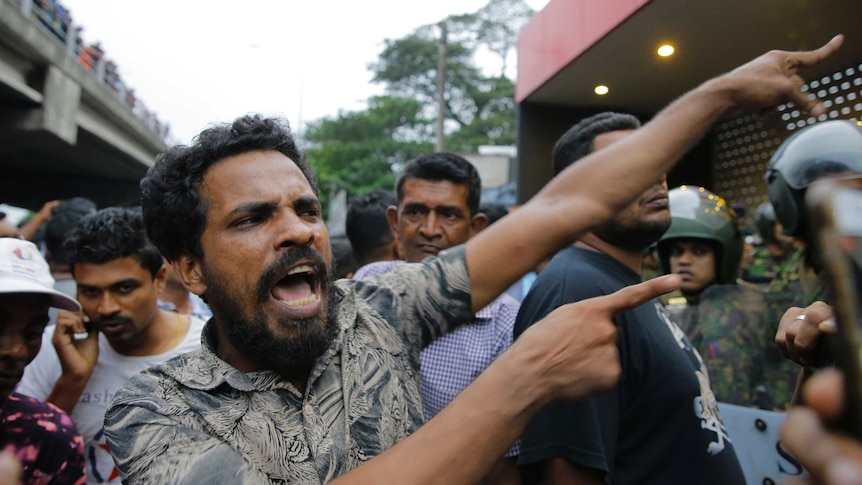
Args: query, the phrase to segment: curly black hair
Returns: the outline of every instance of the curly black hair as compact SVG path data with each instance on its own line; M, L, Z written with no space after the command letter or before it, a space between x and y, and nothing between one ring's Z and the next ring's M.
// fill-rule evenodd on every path
M205 227L207 207L199 192L200 185L210 167L225 158L253 151L278 151L294 162L305 176L314 193L318 193L316 177L308 164L304 153L298 147L287 121L281 118L267 118L260 115L245 115L229 123L214 125L200 133L190 146L174 146L158 156L155 164L141 181L141 201L147 233L168 261L174 261L185 254L200 258L204 256L200 239Z
M51 261L58 264L68 264L68 258L63 247L66 236L78 223L83 217L97 212L97 206L92 200L82 197L76 197L63 200L51 211L51 218L44 224L44 240L46 249Z
M346 235L356 255L360 261L369 262L375 260L381 251L394 240L386 214L388 206L397 206L397 200L393 192L380 189L376 189L352 199L348 205L345 227Z
M149 271L155 278L163 264L162 256L156 247L147 237L140 208L130 208L110 207L96 212L81 219L75 227L66 236L63 246L73 274L75 265L79 263L92 264L104 264L119 259L132 256L140 263L141 267Z

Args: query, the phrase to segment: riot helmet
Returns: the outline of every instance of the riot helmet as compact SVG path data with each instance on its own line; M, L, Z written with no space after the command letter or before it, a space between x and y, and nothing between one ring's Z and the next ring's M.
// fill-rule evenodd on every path
M770 202L766 202L757 207L755 214L755 226L760 237L764 243L780 244L780 243L776 236L775 225L777 221L774 208Z
M777 150L770 161L765 175L770 200L774 208L777 221L782 224L784 234L790 236L803 237L807 227L807 221L804 199L805 190L813 182L822 177L858 176L862 174L862 129L853 122L845 120L835 120L814 124L799 131L787 139Z
M743 239L737 223L737 215L731 206L721 197L701 187L683 185L669 191L668 196L671 219L671 225L658 242L659 255L663 269L667 273L670 269L670 240L681 238L703 239L709 241L714 250L716 265L716 284L731 284L735 282L743 251Z

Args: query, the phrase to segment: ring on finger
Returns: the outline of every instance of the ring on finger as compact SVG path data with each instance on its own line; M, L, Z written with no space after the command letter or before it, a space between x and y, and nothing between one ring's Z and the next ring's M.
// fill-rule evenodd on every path
M795 317L795 320L800 321L805 320L806 316L806 314L800 314Z

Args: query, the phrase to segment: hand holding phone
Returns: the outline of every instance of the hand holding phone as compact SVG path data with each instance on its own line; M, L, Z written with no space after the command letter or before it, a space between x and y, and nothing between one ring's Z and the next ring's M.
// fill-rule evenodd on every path
M809 188L806 195L808 214L814 238L814 256L826 286L827 296L834 313L837 333L827 339L830 351L835 364L844 372L844 411L840 428L862 440L862 323L860 309L862 305L862 189L859 185L862 178L854 177L843 179L828 179L816 183Z

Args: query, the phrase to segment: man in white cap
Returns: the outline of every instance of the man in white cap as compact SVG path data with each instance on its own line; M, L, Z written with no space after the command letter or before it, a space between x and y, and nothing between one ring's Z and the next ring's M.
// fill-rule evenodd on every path
M78 312L81 308L75 300L53 289L54 282L47 264L33 243L15 238L0 238L0 331L0 427L0 450L10 453L21 462L23 470L22 483L60 483L79 484L85 481L82 439L69 416L55 406L14 392L26 366L37 356L42 344L42 334L49 320L48 309L52 307Z

